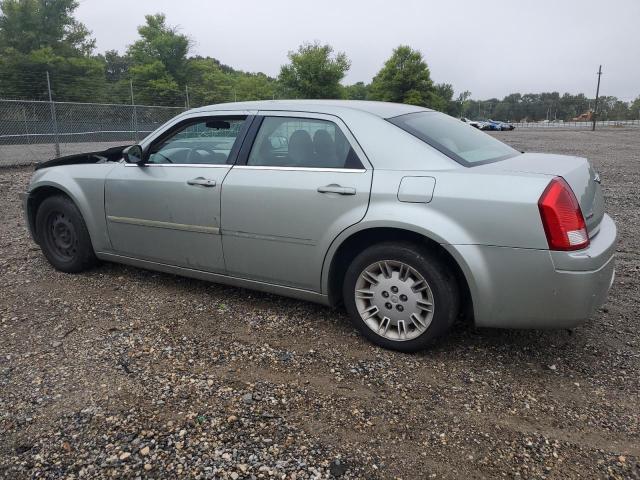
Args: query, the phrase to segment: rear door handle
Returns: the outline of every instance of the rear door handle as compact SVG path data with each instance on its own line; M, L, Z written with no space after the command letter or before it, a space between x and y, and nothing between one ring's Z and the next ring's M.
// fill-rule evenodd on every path
M188 186L189 185L197 185L207 187L213 187L216 185L216 181L213 179L207 179L203 177L196 177L198 178L191 179L187 181Z
M343 187L339 185L334 184L330 184L330 185L318 187L317 190L320 193L334 193L342 195L355 195L356 193L355 188L349 187Z

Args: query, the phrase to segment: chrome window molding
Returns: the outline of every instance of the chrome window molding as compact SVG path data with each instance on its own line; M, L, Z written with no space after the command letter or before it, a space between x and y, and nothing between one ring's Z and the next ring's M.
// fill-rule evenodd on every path
M142 165L139 165L135 163L125 163L125 167L136 167L140 168L153 167L179 167L202 168L230 168L233 166L229 164L162 164L146 163Z
M368 171L365 169L357 169L335 168L309 167L280 166L249 165L237 165L232 168L236 169L259 170L267 170L290 171L298 171L321 172L332 172L355 173L364 173Z

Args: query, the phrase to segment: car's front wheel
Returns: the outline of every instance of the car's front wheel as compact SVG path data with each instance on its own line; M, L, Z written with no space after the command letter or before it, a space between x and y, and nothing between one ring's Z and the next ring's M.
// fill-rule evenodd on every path
M47 260L58 270L69 273L75 273L88 269L97 263L87 228L80 212L74 203L67 196L57 195L46 198L39 207L36 214L36 229L40 245Z
M456 280L447 265L435 254L417 244L397 242L376 244L364 250L353 260L346 273L343 285L343 295L345 306L354 324L362 334L374 343L385 348L408 352L424 349L437 337L447 331L459 313L459 295Z

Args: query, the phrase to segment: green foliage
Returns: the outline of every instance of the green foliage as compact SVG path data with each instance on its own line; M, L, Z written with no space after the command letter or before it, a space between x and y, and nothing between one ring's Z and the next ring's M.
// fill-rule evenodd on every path
M370 99L431 107L437 98L435 89L431 79L429 69L420 52L412 49L408 46L398 46L382 68L373 79L370 89Z
M104 62L105 68L105 77L108 82L117 82L127 78L129 69L131 65L131 59L127 56L122 56L115 50L109 50L111 51L106 51L104 55L99 55L100 60Z
M191 42L185 35L179 34L175 28L167 25L163 14L146 16L146 24L137 29L142 37L129 47L127 57L109 56L104 58L107 63L107 72L128 66L127 71L133 82L136 103L168 105L178 105L186 101L186 89L188 85L190 106L245 100L273 98L275 81L263 74L252 74L236 71L213 58L197 57L188 58Z
M114 50L92 56L95 43L86 27L73 18L78 0L0 0L0 98L48 99L46 73L50 74L53 98L59 101L115 102L130 103L132 83L136 103L179 106L186 105L187 87L190 106L237 101L277 98L344 98L356 100L379 100L406 103L429 107L457 116L517 121L555 119L570 120L594 107L594 100L581 94L551 92L508 95L502 99L472 100L470 91L461 92L455 99L453 85L445 83L433 84L428 66L421 53L406 46L397 47L370 84L359 82L346 86L340 85L351 64L344 53L335 53L330 44L306 43L289 53L289 63L282 66L277 80L264 74L238 71L214 58L189 55L191 40L168 23L164 14L148 15L138 30L140 36L123 55ZM640 96L630 104L611 96L602 96L598 106L598 119L640 119Z
M136 103L154 105L173 105L181 103L184 98L187 75L188 55L191 43L188 37L179 33L175 27L167 26L165 14L145 15L145 24L137 28L141 38L130 45L127 51L128 74L134 87L134 99Z
M289 52L290 64L282 66L278 79L284 90L284 94L289 97L314 99L321 98L342 98L344 93L340 82L350 67L350 62L344 53L333 54L333 49L329 44L321 45L316 42L302 44L296 52Z
M52 88L57 99L85 101L103 98L105 82L103 63L100 59L89 56L95 44L85 26L75 20L72 15L78 3L72 0L1 0L0 5L2 12L0 16L0 93L3 97L44 99L48 97L46 78L46 72L50 72Z
M459 104L453 100L454 90L452 84L443 83L434 85L434 93L431 98L432 98L430 107L437 110L454 116L459 114Z
M135 102L140 104L155 105L170 105L174 104L175 99L181 96L181 90L179 85L167 70L164 64L159 60L154 60L147 63L134 65L129 70L135 92Z
M7 98L26 98L46 100L48 96L46 77L48 71L51 75L51 85L55 98L62 100L87 101L106 100L104 94L105 81L103 64L98 59L84 56L76 56L66 57L56 54L49 46L24 54L19 53L14 50L6 50L0 57L0 96Z
M508 95L501 100L495 98L481 101L473 100L465 100L462 116L477 119L484 119L489 118L506 121L523 121L560 120L569 121L595 107L595 98L588 98L583 94L574 95L567 93L561 95L557 92L545 92L537 94L530 93L526 94L515 93ZM599 100L597 118L601 120L616 120L633 119L638 117L633 115L633 106L614 97L602 96Z
M239 73L235 73L235 95L243 100L252 100L269 99L275 97L276 84L275 80L262 73L253 74Z
M640 119L640 96L638 96L631 104L629 108L628 118L631 119Z
M22 54L28 54L33 51L48 47L57 54L68 56L78 56L91 54L96 44L86 27L73 18L73 13L79 3L74 0L1 0L0 5L0 52L10 49Z
M345 87L345 95L347 99L352 100L366 100L369 95L369 85L365 85L364 82L359 82Z
M163 65L167 75L175 82L181 86L186 82L186 71L187 57L191 43L188 37L178 33L176 27L171 27L166 24L165 14L145 15L146 24L138 28L141 39L133 43L128 49L128 55L135 66L142 66L158 62ZM165 78L164 73L161 78Z
M233 83L230 74L223 71L218 62L210 58L198 58L190 60L189 65L189 71L190 99L191 105L198 105L218 103L233 101Z

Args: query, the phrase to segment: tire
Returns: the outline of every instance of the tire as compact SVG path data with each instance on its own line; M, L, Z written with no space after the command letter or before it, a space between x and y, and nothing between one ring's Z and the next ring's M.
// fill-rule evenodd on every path
M347 270L343 284L343 299L353 324L368 340L384 348L405 352L413 352L425 349L439 336L445 333L457 318L460 308L460 297L456 280L452 272L438 256L425 247L409 242L385 242L370 247L356 256Z
M74 203L67 196L55 195L47 198L41 203L37 211L35 224L39 243L43 253L51 265L58 270L68 273L77 273L88 269L96 265L97 261L86 225L80 212Z

